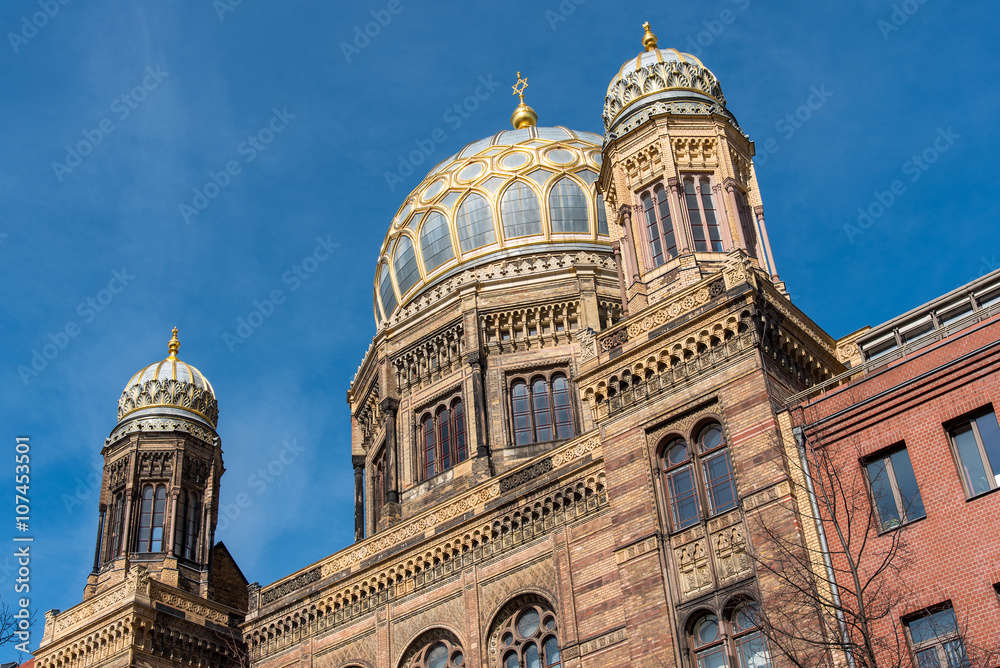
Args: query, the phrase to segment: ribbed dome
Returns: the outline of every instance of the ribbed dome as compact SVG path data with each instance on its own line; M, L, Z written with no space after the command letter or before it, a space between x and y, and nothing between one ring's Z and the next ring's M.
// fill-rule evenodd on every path
M623 64L608 86L603 115L606 132L612 133L622 123L644 108L658 104L666 111L677 113L719 113L727 116L736 124L735 118L725 109L725 99L716 76L696 57L672 48L661 49L656 46L656 37L650 32L647 24L643 43L647 50Z
M119 424L127 417L155 415L170 416L187 415L196 417L199 421L208 423L214 429L217 425L218 407L213 388L205 376L196 368L178 359L177 355L180 345L175 327L168 346L169 356L164 360L148 365L132 376L125 388L119 401L118 412Z
M394 218L381 248L375 276L374 309L377 324L433 284L462 269L501 257L511 257L541 250L609 250L610 243L604 206L594 187L600 169L602 136L591 133L573 131L563 127L531 127L505 131L470 144L435 167L406 199Z

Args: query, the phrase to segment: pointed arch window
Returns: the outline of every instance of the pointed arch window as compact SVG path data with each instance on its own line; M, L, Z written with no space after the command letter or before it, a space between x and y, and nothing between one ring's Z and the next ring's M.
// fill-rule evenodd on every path
M396 308L397 301L389 273L389 269L388 265L384 264L380 267L378 283L379 287L379 294L383 310L384 317L388 318Z
M427 480L468 459L467 437L463 402L461 398L455 398L450 401L445 401L424 410L419 420L420 464L422 479Z
M166 500L166 486L161 484L157 485L148 484L143 486L140 504L140 516L138 537L137 552L150 553L163 551L163 534Z
M724 251L720 227L717 215L711 180L708 175L701 176L689 176L684 178L685 201L688 211L692 235L696 251L711 251L720 252Z
M668 196L663 185L659 183L639 193L640 204L642 208L646 232L648 255L652 269L679 255L670 211Z
M586 196L580 186L568 177L562 177L553 187L549 194L549 210L552 232L557 233L588 233L590 229L588 211L589 204Z
M396 281L401 295L405 295L420 279L420 276L412 243L409 237L403 236L399 239L393 260L396 277Z
M516 180L503 193L500 204L501 218L505 238L514 238L542 234L541 218L538 198L534 191L526 184Z
M445 217L437 211L431 211L426 217L420 234L421 250L425 272L429 273L454 257L449 228Z
M493 219L488 202L479 194L471 193L462 203L457 212L456 223L462 253L467 252L495 242L496 238Z

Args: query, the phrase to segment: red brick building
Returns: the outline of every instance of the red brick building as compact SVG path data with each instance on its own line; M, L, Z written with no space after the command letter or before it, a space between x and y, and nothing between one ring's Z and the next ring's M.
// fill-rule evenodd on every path
M1000 272L994 272L877 327L863 330L839 342L842 353L850 353L854 364L848 372L797 397L788 412L786 439L803 445L815 479L815 495L834 579L825 565L818 564L819 579L824 585L834 580L846 615L831 625L844 625L858 659L865 656L864 635L855 624L864 618L871 624L872 647L883 661L901 648L920 666L965 665L966 656L975 665L998 665L1000 657L984 658L1000 645L1000 537L996 530L1000 516L1000 428L995 415L1000 406ZM859 597L853 574L869 589ZM817 514L808 508L802 513L811 518Z

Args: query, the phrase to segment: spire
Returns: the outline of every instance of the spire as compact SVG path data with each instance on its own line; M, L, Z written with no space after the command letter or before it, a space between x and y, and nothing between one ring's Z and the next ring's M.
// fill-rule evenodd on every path
M172 330L172 337L168 343L168 347L169 355L167 359L176 360L178 351L180 347L180 343L177 335L179 330L175 327Z
M512 87L515 95L519 96L520 103L512 114L511 119L512 126L516 129L520 129L535 126L537 122L537 113L524 102L524 91L528 86L527 78L521 78L521 73L517 71L517 83Z
M647 20L643 25L645 32L641 42L646 52L651 51L657 47L657 39L656 35L652 33L649 22Z

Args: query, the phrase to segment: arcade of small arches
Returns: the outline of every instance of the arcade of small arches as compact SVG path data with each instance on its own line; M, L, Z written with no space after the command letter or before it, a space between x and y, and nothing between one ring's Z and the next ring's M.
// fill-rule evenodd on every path
M426 584L496 554L516 547L532 538L546 534L558 525L599 509L607 504L606 480L603 472L598 472L571 484L565 485L528 505L519 506L492 521L446 541L423 553L409 558L338 591L332 592L312 602L308 607L288 613L256 629L247 640L252 658L259 658L280 650L310 635L344 623L369 612L392 598L414 592L419 583ZM546 638L540 638L542 650Z

